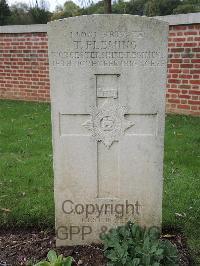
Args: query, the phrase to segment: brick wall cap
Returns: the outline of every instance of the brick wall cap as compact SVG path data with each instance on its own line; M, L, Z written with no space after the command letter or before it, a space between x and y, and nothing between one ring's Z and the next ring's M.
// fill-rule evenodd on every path
M31 25L12 25L4 26L0 26L0 33L28 33L45 32L43 33L47 32L47 25L45 24L33 24Z
M24 33L28 33L47 32L47 24L33 24L31 25L14 25L0 26L0 34L3 33ZM136 15L124 14L111 14L109 15L114 16L135 17L142 17L143 19L164 25L168 25L168 22L163 20L158 19L155 17L140 16ZM90 15L85 15L81 16L73 17L66 18L54 21L50 21L48 24L64 20L71 20L76 19L81 17L92 16L107 16L107 14L92 14Z
M175 15L161 16L157 16L153 17L154 19L161 20L161 21L169 23L169 25L178 25L199 24L200 22L200 12L198 12L196 13L181 14ZM0 26L0 33L26 33L43 32L47 32L47 24L34 24L30 25L16 25ZM117 14L112 14L115 15Z
M195 24L199 24L200 22L200 12L196 12L198 13L179 14L175 15L159 16L153 17L159 20L165 21L169 23L169 25L182 25Z

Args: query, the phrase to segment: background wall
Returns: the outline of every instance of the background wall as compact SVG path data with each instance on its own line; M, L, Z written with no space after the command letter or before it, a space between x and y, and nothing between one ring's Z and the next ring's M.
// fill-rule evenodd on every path
M49 80L48 57L48 53L47 34L45 33L35 32L37 33L6 33L0 34L0 98L9 99L15 99L35 101L49 101L49 86L50 88Z
M0 99L15 99L33 101L50 101L49 88L48 49L47 29L45 25L26 25L24 26L4 26L0 27ZM170 26L169 36L168 73L166 101L166 112L181 113L195 115L200 115L200 13L164 16L155 18L169 22Z
M169 50L168 55L168 74L167 85L166 104L166 108L167 112L180 113L196 115L200 115L200 24L192 24L188 25L180 25L170 26L169 36L168 43Z

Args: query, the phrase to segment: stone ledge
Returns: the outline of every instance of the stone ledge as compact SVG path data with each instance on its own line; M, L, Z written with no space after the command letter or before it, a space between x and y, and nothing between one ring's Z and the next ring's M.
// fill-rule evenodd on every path
M180 14L176 15L160 16L153 17L153 18L164 21L169 23L169 25L182 25L195 24L199 24L200 22L200 12L196 13ZM31 25L14 25L4 26L0 26L0 33L26 33L43 32L47 32L47 24L33 24Z
M4 26L0 26L0 34L3 33L26 33L43 32L47 32L47 24L34 24L30 25L12 25Z
M199 24L200 22L200 12L196 13L194 13L182 14L175 15L159 16L153 17L159 20L165 21L169 23L169 25L184 25L195 24Z

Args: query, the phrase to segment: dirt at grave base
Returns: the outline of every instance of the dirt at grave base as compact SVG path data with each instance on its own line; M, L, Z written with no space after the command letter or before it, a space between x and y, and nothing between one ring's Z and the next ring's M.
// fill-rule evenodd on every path
M106 265L106 260L103 255L103 247L98 245L84 246L65 247L59 248L55 248L55 236L53 231L42 231L34 229L28 230L0 230L0 266L31 265L30 262L37 262L41 260L46 258L47 253L51 248L59 252L57 253L67 256L71 255L74 259L73 265L90 266L102 266ZM186 266L191 265L189 253L186 247L185 240L180 234L173 235L164 233L166 238L167 238L176 245L179 251L180 255L180 266Z

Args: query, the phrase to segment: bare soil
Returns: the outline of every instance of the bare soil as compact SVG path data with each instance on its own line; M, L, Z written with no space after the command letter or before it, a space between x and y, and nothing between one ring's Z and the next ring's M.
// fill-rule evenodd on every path
M51 249L57 250L59 254L63 254L65 256L72 256L74 260L73 266L79 265L86 266L102 266L106 265L106 260L103 255L103 246L98 245L80 246L67 247L55 248L55 235L53 231L43 231L35 229L30 229L28 230L0 230L0 266L9 266L30 265L43 259L45 259L48 252ZM189 253L186 244L186 239L179 234L169 234L165 233L162 237L168 239L177 246L180 256L180 266L188 266L192 265Z

